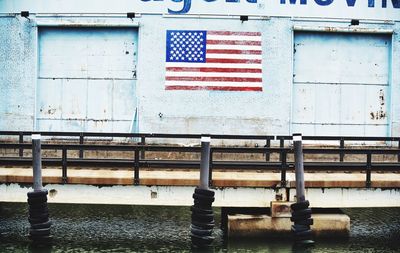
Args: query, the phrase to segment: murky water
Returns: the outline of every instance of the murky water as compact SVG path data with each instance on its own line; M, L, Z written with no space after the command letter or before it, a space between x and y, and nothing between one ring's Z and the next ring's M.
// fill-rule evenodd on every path
M189 231L190 217L190 210L186 207L150 207L128 206L86 205L49 205L51 218L54 222L52 233L54 237L52 249L39 249L31 248L27 236L29 225L27 218L27 204L15 203L0 203L0 252L191 252ZM267 240L224 240L221 229L215 229L215 235L216 239L212 248L207 252L269 252L273 253L288 252L376 252L388 253L393 252L400 252L400 208L376 208L372 209L348 209L344 210L352 219L350 239L340 240L318 240L314 247L305 251L294 249L290 240ZM216 208L217 214L216 220L219 221L219 210Z

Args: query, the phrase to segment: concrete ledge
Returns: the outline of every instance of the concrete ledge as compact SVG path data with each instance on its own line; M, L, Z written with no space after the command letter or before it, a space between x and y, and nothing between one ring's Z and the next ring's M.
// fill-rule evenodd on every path
M100 185L133 185L133 170L120 169L116 170L112 168L92 169L68 168L68 184L75 184ZM255 171L243 171L227 172L215 171L213 174L213 187L259 187L272 188L277 186L280 181L280 173L275 173L271 172L263 173ZM152 170L140 169L140 185L171 186L196 186L199 182L200 175L198 170ZM31 183L33 179L32 174L32 168L0 168L0 183ZM48 184L53 184L62 183L62 170L55 168L44 168L42 171L43 179L43 183Z
M292 223L289 218L274 218L268 215L247 215L238 214L234 215L228 215L227 233L228 237L283 237L281 236L290 237L291 235L291 227ZM314 224L311 228L315 237L329 237L333 236L338 237L348 237L350 232L350 217L344 214L313 214Z
M154 186L132 185L116 185L112 186L96 185L70 184L45 184L44 186L49 192L48 203L71 203L129 205L145 205L168 206L189 206L193 205L193 200L192 196L194 191L194 186ZM275 190L270 188L225 188L215 189L215 200L213 207L227 206L234 207L242 207L267 206L271 201L275 199ZM27 192L32 190L32 184L0 184L0 202L27 202Z
M280 183L281 177L281 173L272 172L250 171L237 170L227 171L222 171L214 170L213 177L213 187L259 187L276 188ZM133 169L129 170L125 169L101 168L92 169L86 168L74 168L68 168L68 184L75 184L104 185L133 185ZM140 185L182 186L196 186L199 181L199 170L188 170L157 169L152 170L140 169ZM336 173L305 173L305 186L308 188L365 188L365 184L366 177L364 173L344 173L340 172ZM0 167L0 183L32 183L32 168L18 168L14 167L8 168ZM400 188L400 173L388 173L372 173L372 177L371 188ZM43 183L62 183L62 170L59 168L44 168L42 172L43 178ZM294 173L287 172L287 184L290 188L294 188L295 184L295 178Z

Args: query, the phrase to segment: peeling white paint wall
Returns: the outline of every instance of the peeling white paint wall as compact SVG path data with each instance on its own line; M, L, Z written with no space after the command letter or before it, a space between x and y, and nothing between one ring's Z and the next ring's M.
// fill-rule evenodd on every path
M136 89L138 109L136 120L134 112L130 123L138 124L137 130L141 132L186 133L243 134L265 134L274 135L291 134L291 119L293 83L293 26L349 28L349 20L342 19L332 20L280 17L261 18L242 22L237 18L187 16L183 18L172 16L142 14L132 22L121 14L112 17L101 14L97 18L84 17L76 15L61 18L49 13L45 19L56 22L63 21L79 22L83 21L104 26L117 23L137 22L139 34L138 64ZM164 86L166 29L226 30L233 31L254 31L262 33L263 63L263 92L205 91L166 91ZM38 50L38 28L34 23L41 18L31 14L30 20L17 16L6 16L0 16L0 130L32 130L35 122L36 94ZM400 21L391 22L371 21L366 22L362 21L358 28L381 30L393 30L390 58L389 89L387 96L388 114L390 119L387 136L400 136L400 130L400 38ZM110 131L110 127L99 128L99 131ZM64 127L64 131L79 129ZM50 130L39 126L38 130Z
M24 18L6 16L8 17L0 17L0 129L5 130L24 130L33 128L34 120L36 73L36 63L37 59L36 52L36 44L37 36L36 29L32 26L33 24Z

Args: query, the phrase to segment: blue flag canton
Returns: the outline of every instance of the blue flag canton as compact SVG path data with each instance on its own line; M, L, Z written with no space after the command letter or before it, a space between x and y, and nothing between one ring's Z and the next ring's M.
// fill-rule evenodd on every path
M194 63L199 62L199 63L206 62L206 39L207 35L206 31L196 30L167 30L166 51L166 62L190 62Z

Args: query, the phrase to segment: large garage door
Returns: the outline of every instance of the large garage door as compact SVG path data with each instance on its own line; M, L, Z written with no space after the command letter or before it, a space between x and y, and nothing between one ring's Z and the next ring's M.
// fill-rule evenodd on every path
M368 136L387 136L389 132L389 100L390 96L389 77L391 39L390 35L384 35L325 33L296 32L294 43L294 61L292 127L292 132L301 132L306 135L345 135Z
M136 81L137 41L137 30L129 28L39 28L39 76L37 94L37 130L62 131L80 131L127 132L132 130L132 123L135 116L136 106L135 86Z

